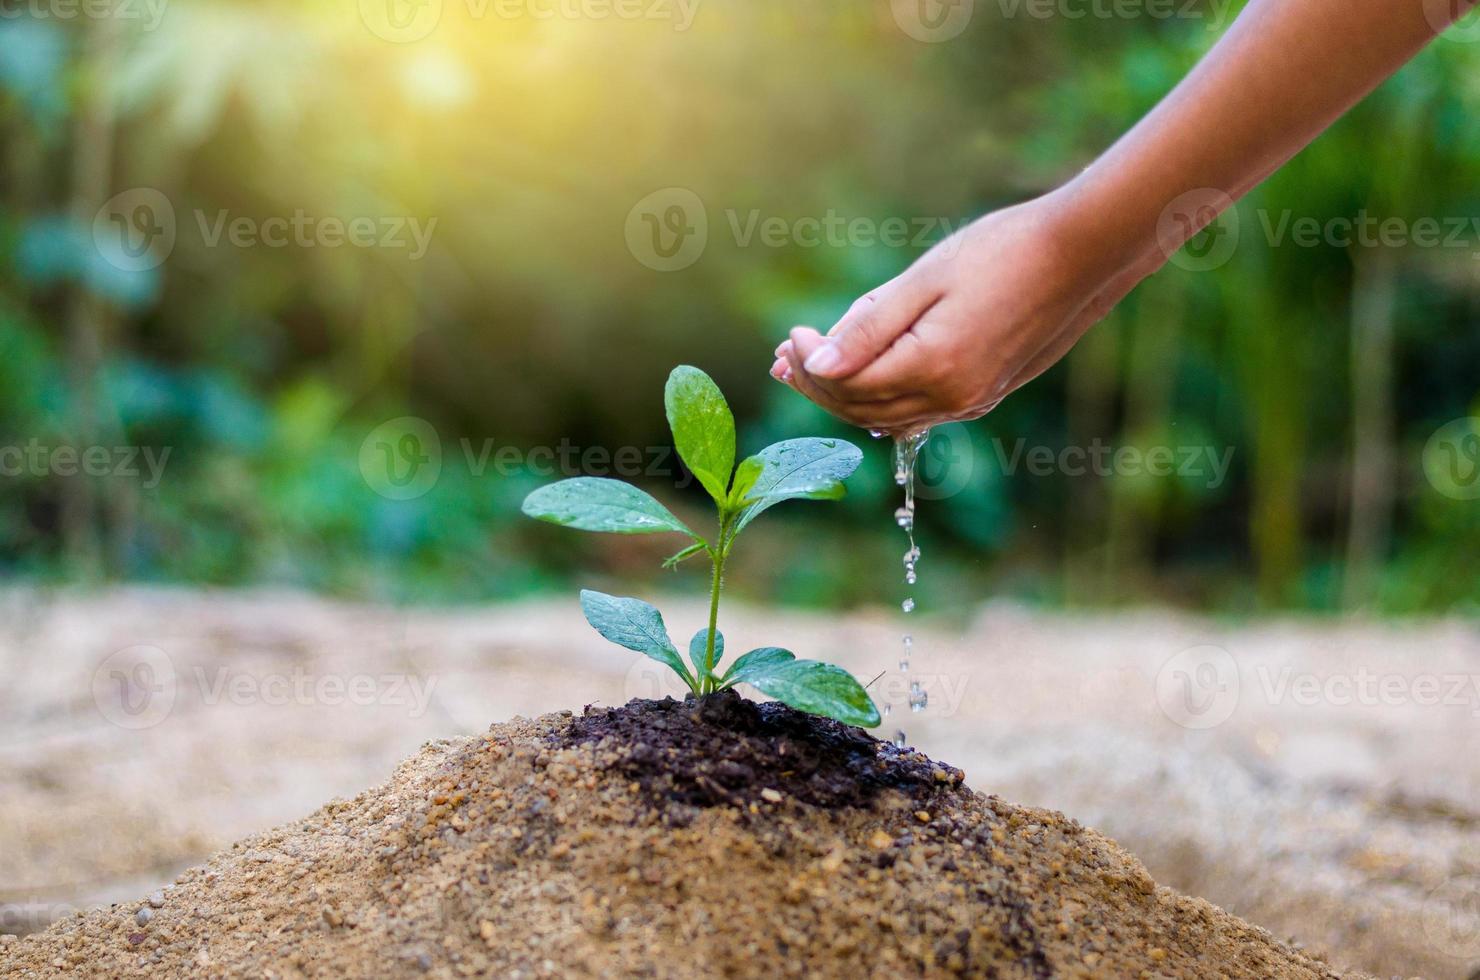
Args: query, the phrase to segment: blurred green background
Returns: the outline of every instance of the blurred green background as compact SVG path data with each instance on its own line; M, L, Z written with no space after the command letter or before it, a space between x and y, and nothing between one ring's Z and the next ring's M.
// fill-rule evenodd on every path
M1156 103L1217 37L1239 5L1177 3L1178 16L1038 16L1007 0L976 3L952 37L912 38L909 4L750 0L528 7L458 0L315 3L136 1L93 16L62 0L36 0L0 17L0 441L0 567L6 576L71 583L133 581L292 586L357 597L463 602L606 581L702 591L704 574L657 570L672 541L573 535L518 515L545 446L588 470L624 446L663 469L662 380L681 361L709 370L732 400L748 450L787 436L850 433L766 376L775 345L794 322L828 326L857 295L907 266L940 229L1056 186ZM923 460L921 608L942 611L998 596L1069 607L1155 601L1236 613L1270 607L1398 613L1474 609L1480 601L1480 505L1425 475L1425 448L1444 424L1479 413L1477 307L1480 44L1442 39L1237 208L1238 246L1215 270L1172 265L1142 286L1063 363L980 422L940 431ZM899 599L899 535L886 447L856 433L871 454L844 504L779 507L738 552L730 587L762 601L841 607ZM1019 447L1088 447L1231 450L1227 477L1029 473L1002 463ZM1298 244L1265 231L1287 217L1325 222L1362 215L1467 223L1448 245ZM832 215L879 229L903 219L909 243L799 233ZM637 480L686 516L699 514L700 491L671 471ZM703 216L702 252L666 261L663 234L691 231ZM73 475L57 447L104 447L93 475ZM360 244L336 239L331 222L369 219ZM395 468L436 463L434 476L399 485ZM149 471L129 447L168 455L156 481ZM746 229L778 218L787 231L769 240ZM307 231L284 242L272 232L297 219Z

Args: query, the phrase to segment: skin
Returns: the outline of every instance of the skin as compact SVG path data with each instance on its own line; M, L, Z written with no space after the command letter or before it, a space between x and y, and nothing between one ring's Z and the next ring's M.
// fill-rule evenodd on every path
M1159 105L1079 176L1044 196L986 215L928 252L904 273L861 297L826 334L799 325L778 348L771 374L851 424L899 433L943 422L977 419L1063 357L1084 333L1203 227L1297 153L1361 98L1403 65L1475 0L1456 5L1445 0L1252 0L1221 40Z

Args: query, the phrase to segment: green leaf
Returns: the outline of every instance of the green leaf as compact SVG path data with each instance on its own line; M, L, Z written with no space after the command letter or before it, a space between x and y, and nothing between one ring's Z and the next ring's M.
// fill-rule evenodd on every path
M768 655L758 659L743 671L744 676L736 678L755 687L763 693L799 710L832 718L846 724L875 728L882 722L878 711L865 690L852 675L840 667L813 660L786 659L792 656L785 651L767 648L751 653ZM738 674L742 662L752 654L747 654L730 674Z
M727 686L737 683L749 682L753 676L759 676L774 669L781 664L795 661L795 655L785 649L773 647L765 647L750 651L736 660L723 679L722 685Z
M728 499L730 508L734 509L738 507L744 502L764 470L764 463L759 456L751 456L742 461L736 471Z
M739 519L735 530L742 529L764 510L787 499L838 499L844 495L843 481L854 472L862 458L862 451L852 444L838 439L804 438L784 441L768 447L740 464L742 473L752 466L752 460L759 462L760 472L744 498L748 505Z
M676 568L678 564L697 554L704 552L708 546L705 542L701 541L685 548L665 559L662 564L662 568Z
M689 658L695 669L696 676L703 677L707 672L705 661L707 649L708 627L699 630L691 640L689 647ZM714 663L717 666L723 655L724 647L724 638L722 632L716 631Z
M683 663L668 634L660 612L656 607L639 599L616 597L590 590L581 590L580 597L582 609L589 624L608 640L620 646L641 653L670 667L681 676L691 689L697 690L694 680Z
M561 481L535 490L524 499L522 510L529 517L582 530L628 534L680 532L698 539L697 535L652 496L637 488L617 480L582 477Z
M672 370L665 388L665 406L668 419L680 457L714 499L721 504L725 503L735 461L736 439L733 415L717 385L706 373L692 366L682 365Z

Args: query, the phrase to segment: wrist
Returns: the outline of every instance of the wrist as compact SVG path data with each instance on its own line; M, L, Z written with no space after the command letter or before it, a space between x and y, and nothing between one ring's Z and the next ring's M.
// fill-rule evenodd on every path
M1154 273L1174 257L1185 244L1214 221L1274 170L1277 164L1266 161L1237 161L1227 166L1211 166L1124 140L1055 191L1061 212L1071 215L1083 247L1099 251L1098 263L1119 278L1143 278Z
M1148 274L1165 263L1170 256L1166 242L1159 240L1160 207L1152 208L1138 200L1136 195L1120 193L1086 172L1078 175L1045 196L1045 212L1051 235L1060 245L1069 263L1091 281L1110 282L1139 269Z

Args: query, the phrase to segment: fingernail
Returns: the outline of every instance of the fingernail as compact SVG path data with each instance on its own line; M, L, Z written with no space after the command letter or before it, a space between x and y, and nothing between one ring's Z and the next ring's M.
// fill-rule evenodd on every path
M783 372L780 378L780 380L787 383L791 382L793 375L793 370L788 366Z
M827 343L811 354L804 363L804 367L808 372L824 375L839 366L842 361L842 356L835 343Z
M785 357L785 351L790 347L790 341L787 340L779 343L774 352L774 356L779 357Z

